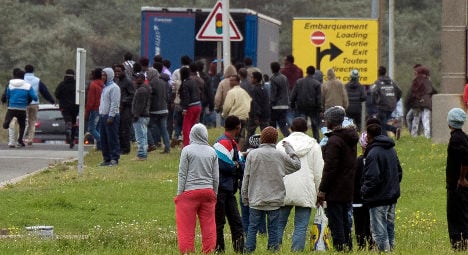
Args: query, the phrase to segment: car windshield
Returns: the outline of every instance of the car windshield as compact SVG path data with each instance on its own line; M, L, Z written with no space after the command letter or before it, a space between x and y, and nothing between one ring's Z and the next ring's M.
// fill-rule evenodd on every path
M38 114L37 119L42 120L52 120L61 119L62 117L62 115L60 111L58 110L41 110L37 112L39 113Z

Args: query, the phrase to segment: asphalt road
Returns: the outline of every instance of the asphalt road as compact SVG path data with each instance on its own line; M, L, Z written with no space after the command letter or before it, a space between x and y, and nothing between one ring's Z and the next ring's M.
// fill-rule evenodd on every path
M76 160L78 157L78 146L71 150L67 144L35 144L32 146L28 146L21 148L10 148L5 144L0 144L0 188L6 184L15 182L34 172L39 171L47 167L51 164L55 164L63 161L72 160ZM85 151L91 147L89 146L85 146Z

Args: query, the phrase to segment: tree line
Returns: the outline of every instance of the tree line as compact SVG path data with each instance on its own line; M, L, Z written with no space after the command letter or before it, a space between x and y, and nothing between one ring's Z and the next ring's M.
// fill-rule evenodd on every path
M180 0L162 1L138 0L134 1L114 0L91 1L85 0L4 0L0 9L0 71L0 87L4 88L11 76L11 72L14 67L23 67L27 64L33 64L36 68L36 73L52 90L61 81L66 69L75 67L76 48L85 48L87 52L87 66L89 70L97 66L103 66L122 62L122 55L129 50L137 57L140 51L140 23L142 6L202 8L212 8L216 0ZM441 50L440 42L441 20L441 1L433 0L420 1L400 0L395 2L395 78L406 92L413 77L412 66L416 63L421 63L430 69L433 83L438 87L440 82ZM280 57L291 54L291 26L293 17L362 18L371 18L370 0L330 0L326 1L292 0L287 1L269 0L246 1L242 0L230 0L230 8L248 8L282 21L280 37ZM387 52L387 33L388 24L384 21L381 48L381 64L386 65L388 61ZM386 10L389 1L380 1ZM387 20L387 12L383 11L385 16L383 20Z

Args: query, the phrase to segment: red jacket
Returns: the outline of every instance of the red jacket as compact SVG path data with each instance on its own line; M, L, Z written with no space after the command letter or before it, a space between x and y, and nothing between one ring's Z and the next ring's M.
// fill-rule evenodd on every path
M466 107L468 107L468 84L466 84L464 89L463 100Z
M303 72L298 66L294 64L290 64L281 68L280 72L288 78L289 86L289 91L291 92L295 85L297 80L300 78L303 78Z
M102 80L92 80L89 86L87 97L87 99L85 109L85 115L89 117L89 112L93 110L98 112L100 104L100 99L102 91L104 84Z

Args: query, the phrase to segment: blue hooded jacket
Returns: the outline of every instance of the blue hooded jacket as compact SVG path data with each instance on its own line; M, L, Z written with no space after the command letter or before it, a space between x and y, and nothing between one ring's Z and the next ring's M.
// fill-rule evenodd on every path
M6 98L8 102L8 109L26 110L26 109L30 102L38 100L37 94L35 92L32 88L30 84L21 79L12 79L9 83L8 87L6 91Z
M375 137L371 143L367 147L364 156L364 168L362 177L361 194L364 201L368 206L373 207L387 205L395 204L400 195L400 184L402 177L402 169L396 152L394 148L395 144L391 138L383 135L380 135Z

